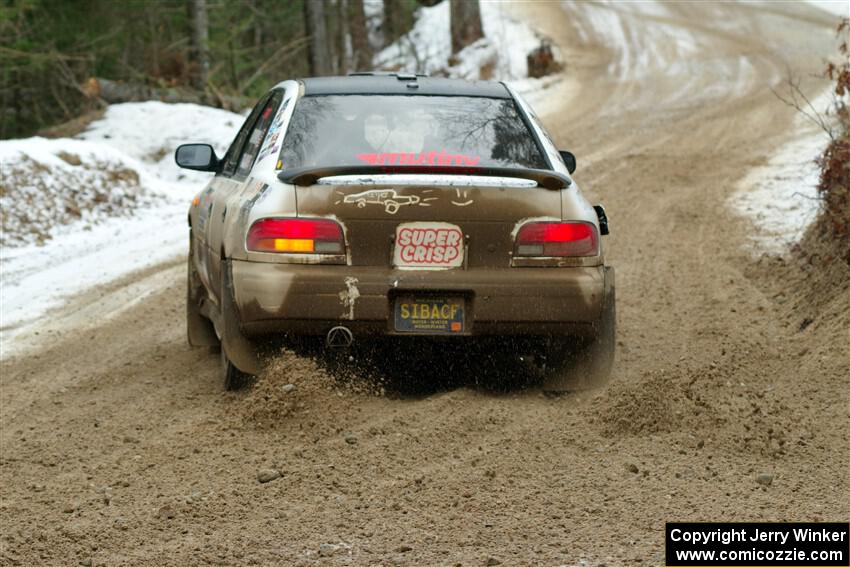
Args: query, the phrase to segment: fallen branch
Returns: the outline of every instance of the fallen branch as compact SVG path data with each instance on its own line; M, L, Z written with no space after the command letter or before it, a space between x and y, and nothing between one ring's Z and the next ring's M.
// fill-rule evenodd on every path
M232 110L240 110L250 105L249 101L243 97L221 95L216 90L214 100L205 93L183 88L159 88L137 83L130 83L95 77L91 77L82 85L81 90L90 98L99 99L109 104L155 100L170 103L183 103L210 104Z

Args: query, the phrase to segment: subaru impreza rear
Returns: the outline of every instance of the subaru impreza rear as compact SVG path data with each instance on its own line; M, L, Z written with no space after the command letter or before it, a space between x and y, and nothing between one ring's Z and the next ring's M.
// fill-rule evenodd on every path
M332 348L391 336L403 341L434 340L461 342L483 337L510 339L509 344L534 344L550 390L561 390L604 381L611 369L614 345L614 270L605 264L602 235L608 232L603 208L590 206L570 175L576 164L572 154L558 151L529 107L504 84L403 76L326 77L283 83L277 107L271 107L268 126L253 127L243 145L253 137L257 148L247 175L217 196L225 205L209 211L222 214L218 279L209 268L214 261L189 266L203 289L188 299L200 305L206 296L208 306L189 314L207 317L233 371L257 372L250 350L253 343L274 336L321 336ZM220 279L216 290L202 283Z

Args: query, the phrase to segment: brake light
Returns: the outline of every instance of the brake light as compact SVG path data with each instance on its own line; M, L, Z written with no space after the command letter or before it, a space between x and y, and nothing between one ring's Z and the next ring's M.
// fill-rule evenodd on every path
M270 218L257 220L249 230L246 243L248 251L283 253L344 254L344 240L341 226L336 221L325 219L285 219Z
M516 236L515 255L523 257L560 257L593 256L598 255L598 236L596 227L592 223L582 222L530 222L521 226Z

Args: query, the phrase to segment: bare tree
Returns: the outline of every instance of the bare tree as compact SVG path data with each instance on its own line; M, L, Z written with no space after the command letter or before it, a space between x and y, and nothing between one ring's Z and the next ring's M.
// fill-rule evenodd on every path
M409 9L409 6L402 0L387 0L383 2L384 7L383 34L384 44L389 45L404 35L409 30L412 25L412 14Z
M333 47L333 56L334 72L338 74L344 74L351 68L351 47L349 23L348 10L348 0L335 0L333 15L329 23L334 38Z
M788 106L794 109L815 125L822 129L829 138L833 141L837 140L838 133L827 117L824 112L820 112L813 103L800 86L801 82L800 78L795 76L790 67L786 71L787 75L783 82L783 86L787 94L773 87L769 87L775 97ZM837 106L838 102L833 95L833 104Z
M479 0L450 0L451 4L450 17L450 22L452 45L452 52L457 53L467 46L482 38L483 34L480 12Z
M325 5L323 0L304 0L305 27L309 37L308 46L308 56L310 73L315 76L328 75L333 73L333 66L328 45L328 37L325 16Z
M190 80L193 87L198 90L205 91L207 86L207 82L210 65L209 47L208 43L209 29L206 0L189 0L188 4L191 26L191 42L190 59L192 63Z
M353 55L354 70L359 71L367 71L371 69L372 65L372 58L373 54L369 39L363 0L349 0L349 25Z

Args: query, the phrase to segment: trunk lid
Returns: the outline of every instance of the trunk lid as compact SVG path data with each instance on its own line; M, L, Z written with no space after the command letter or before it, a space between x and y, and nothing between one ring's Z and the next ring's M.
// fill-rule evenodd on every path
M352 264L356 266L394 266L395 241L399 225L418 227L435 227L444 233L446 226L454 225L462 231L465 248L463 266L470 268L484 267L495 268L509 266L513 244L513 231L519 221L529 218L561 219L561 191L537 187L535 182L521 179L447 176L442 177L427 176L423 179L400 175L366 183L357 179L326 178L316 185L295 187L298 215L302 217L335 217L344 225ZM445 233L436 237L444 240Z

